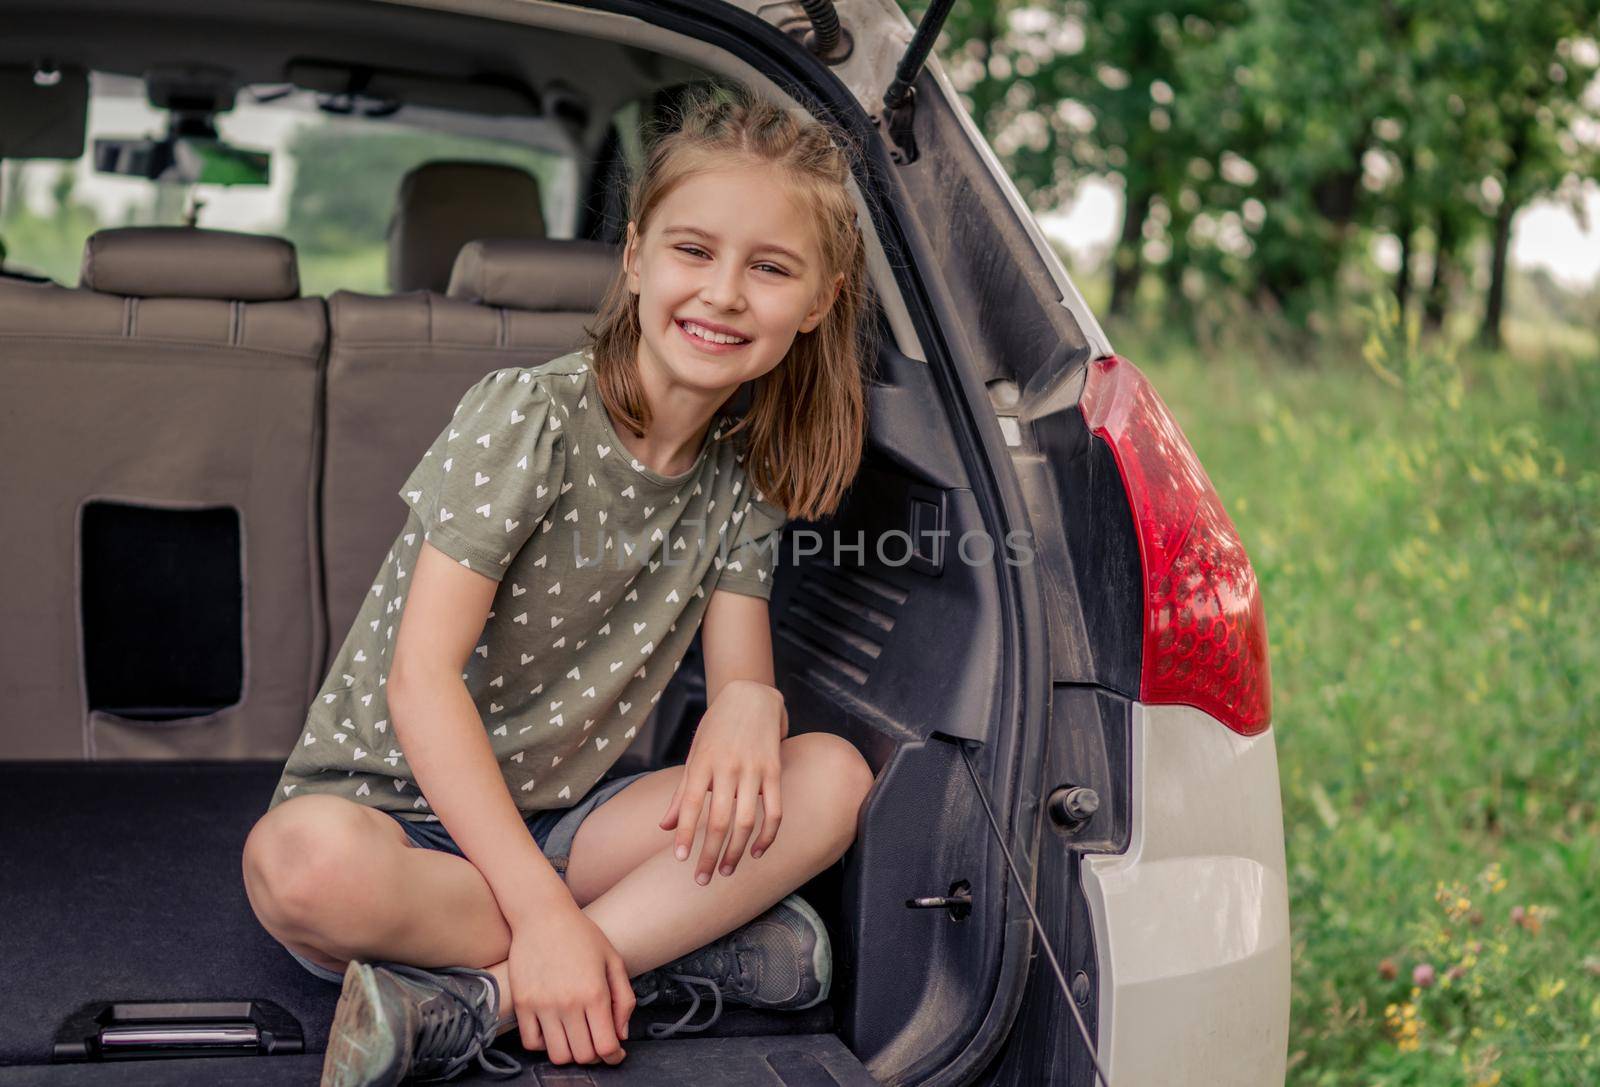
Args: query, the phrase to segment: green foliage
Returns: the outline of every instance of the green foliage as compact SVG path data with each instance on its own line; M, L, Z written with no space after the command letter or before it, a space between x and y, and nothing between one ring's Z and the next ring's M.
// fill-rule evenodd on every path
M41 216L29 209L19 191L0 211L0 234L9 263L32 272L43 274L63 283L77 283L85 238L102 225L93 209L76 202L73 197L75 178L70 170L62 170L52 190L56 211L52 214Z
M1470 245L1487 246L1491 271L1483 306L1490 340L1497 336L1507 280L1506 253L1511 217L1531 200L1552 193L1574 194L1600 163L1578 132L1597 121L1593 39L1600 34L1600 0L1520 4L1499 0L1370 0L1332 5L1311 0L1062 0L1033 4L982 0L955 9L941 38L941 59L1024 196L1039 210L1057 207L1085 175L1109 175L1122 181L1127 212L1113 261L1112 311L1127 310L1144 271L1158 271L1169 307L1185 311L1210 293L1231 292L1316 333L1329 311L1381 281L1367 254L1376 232L1399 238L1404 256L1393 289L1406 302L1422 264L1435 268L1424 287L1433 324L1458 293ZM915 19L925 5L906 4Z
M1239 329L1205 353L1166 334L1121 334L1123 349L1149 372L1221 490L1258 573L1268 614L1294 935L1290 1082L1299 1085L1570 1084L1600 1082L1600 800L1600 581L1600 351L1526 356L1463 350L1429 337L1385 295L1368 308L1365 342L1328 341L1299 367L1283 367L1258 332Z
M382 295L388 291L387 247L381 243L341 252L325 252L314 250L303 250L298 254L302 294L308 296L326 296L339 289Z

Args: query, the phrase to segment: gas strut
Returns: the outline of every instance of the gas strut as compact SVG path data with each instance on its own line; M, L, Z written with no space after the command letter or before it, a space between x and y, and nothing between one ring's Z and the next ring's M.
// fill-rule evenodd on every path
M893 160L903 165L914 162L918 156L912 125L915 103L915 82L952 7L954 0L933 0L897 66L896 73L883 98L884 113L888 121L888 137L897 150Z
M983 806L994 837L1004 856L1009 870L1027 908L1035 930L1061 990L1065 1003L1072 1015L1086 1048L1095 1073L1102 1087L1109 1087L1109 1082L1098 1060L1095 1045L1074 999L1055 951L1035 909L1032 898L1022 880L996 820L965 743L957 743L959 749Z

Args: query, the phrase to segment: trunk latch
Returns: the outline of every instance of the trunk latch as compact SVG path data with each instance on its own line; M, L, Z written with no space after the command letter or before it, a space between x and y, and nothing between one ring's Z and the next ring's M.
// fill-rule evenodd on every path
M906 900L906 908L921 909L934 909L947 908L953 920L960 921L966 918L970 912L972 899L970 891L970 886L966 880L956 880L951 886L948 895L917 897Z

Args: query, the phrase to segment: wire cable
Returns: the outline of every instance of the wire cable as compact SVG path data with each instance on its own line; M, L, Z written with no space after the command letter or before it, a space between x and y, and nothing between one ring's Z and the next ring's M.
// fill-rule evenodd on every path
M1064 1000L1073 1017L1086 1048L1095 1073L1102 1087L1109 1087L1109 1081L1098 1060L1095 1046L1071 992L1056 954L1042 925L1031 898L1022 880L996 820L965 743L958 742L958 747L982 803L994 836L1001 849L1012 877L1021 894L1039 939L1062 992Z

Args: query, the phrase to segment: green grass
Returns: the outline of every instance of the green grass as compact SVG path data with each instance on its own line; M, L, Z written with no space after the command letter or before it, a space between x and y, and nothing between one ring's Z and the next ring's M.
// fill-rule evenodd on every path
M1368 340L1280 356L1265 336L1231 336L1205 350L1165 333L1112 327L1117 350L1143 367L1178 418L1232 514L1260 579L1267 613L1293 927L1293 995L1289 1081L1294 1084L1575 1084L1600 1081L1600 655L1600 354L1582 332L1489 356L1416 341L1393 313L1370 312ZM1432 968L1433 984L1414 984L1417 967Z
M388 293L386 266L387 247L381 245L345 253L332 254L306 250L298 252L302 296L325 296L341 289L377 294Z

